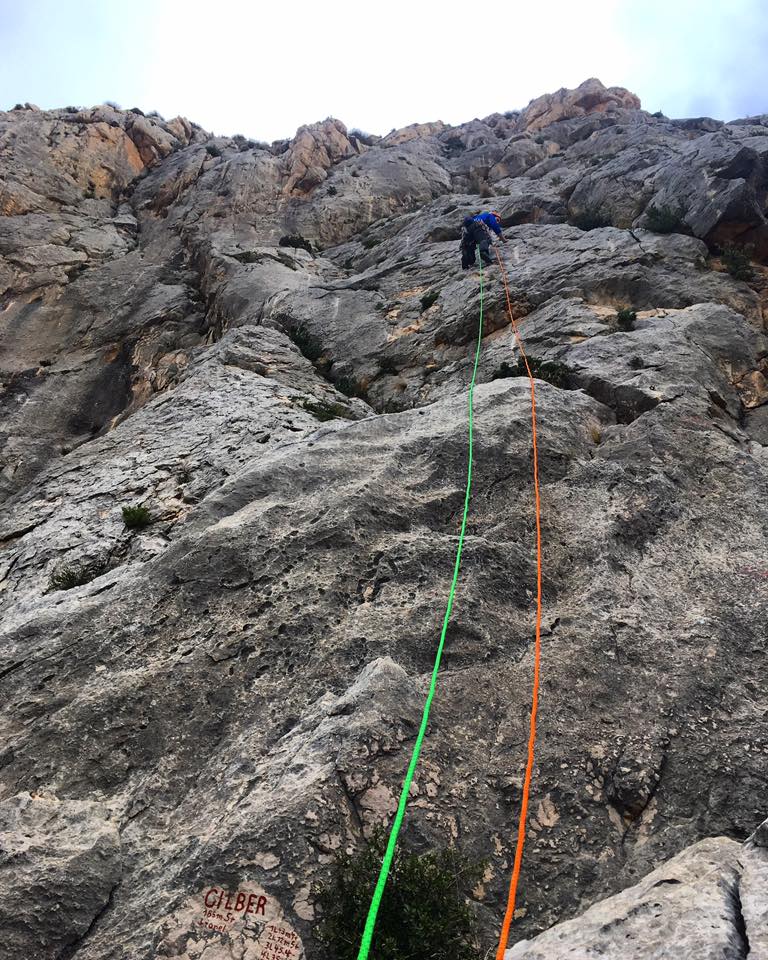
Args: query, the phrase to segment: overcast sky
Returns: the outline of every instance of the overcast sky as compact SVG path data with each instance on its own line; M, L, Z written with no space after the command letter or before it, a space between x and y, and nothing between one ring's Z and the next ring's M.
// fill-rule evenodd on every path
M625 86L640 96L644 108L674 117L709 115L722 120L768 112L768 0L541 0L537 3L412 0L324 0L268 3L249 0L0 0L0 110L26 100L45 108L115 101L122 106L156 110L168 118L180 113L216 133L270 140L292 136L299 125L332 116L377 135L412 122L435 120L458 123L493 112L523 107L535 96L596 76L607 85Z

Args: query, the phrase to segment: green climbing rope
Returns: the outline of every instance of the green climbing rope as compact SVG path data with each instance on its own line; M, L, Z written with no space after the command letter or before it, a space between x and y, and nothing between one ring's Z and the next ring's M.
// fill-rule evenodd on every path
M396 814L390 833L388 843L368 913L357 960L367 960L371 946L377 915L390 870L406 807L410 789L419 758L428 723L431 706L436 689L438 673L456 589L465 534L471 489L473 454L473 397L483 331L483 272L479 252L476 247L476 257L479 268L480 282L480 314L473 369L468 394L468 418L469 428L467 477L463 513L451 585L432 673L430 686L423 712L421 723L403 785Z

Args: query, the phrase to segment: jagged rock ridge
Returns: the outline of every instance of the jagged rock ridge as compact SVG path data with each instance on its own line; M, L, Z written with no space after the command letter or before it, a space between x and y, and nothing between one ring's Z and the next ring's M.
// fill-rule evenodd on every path
M500 210L510 243L502 249L528 353L565 365L563 384L538 384L545 555L545 637L540 740L517 938L526 938L632 883L692 842L718 835L742 840L764 816L766 401L765 285L768 118L730 123L651 117L628 92L590 81L513 111L454 127L420 123L380 139L358 136L333 119L301 129L293 141L268 145L211 136L195 125L113 108L0 113L0 341L3 512L0 531L3 830L29 836L2 868L21 893L7 908L18 956L88 959L199 955L228 943L268 958L267 937L299 936L313 958L311 885L338 851L390 816L415 733L453 558L466 466L466 396L479 304L477 277L460 271L456 247L462 217L486 204ZM498 927L514 839L531 667L533 558L529 401L526 381L505 375L517 356L498 277L490 271L476 410L475 483L462 577L432 724L407 819L406 841L419 848L453 842L490 865L476 904L487 945ZM225 891L263 908L264 927L250 927L243 909L222 931L203 911ZM750 282L728 275L722 249L731 241L753 245ZM125 527L121 507L145 504L153 522L141 531ZM676 222L666 235L647 229L665 206ZM87 584L53 591L52 579L80 575ZM618 330L619 308L636 310L634 329ZM311 241L312 252L278 242L296 234Z

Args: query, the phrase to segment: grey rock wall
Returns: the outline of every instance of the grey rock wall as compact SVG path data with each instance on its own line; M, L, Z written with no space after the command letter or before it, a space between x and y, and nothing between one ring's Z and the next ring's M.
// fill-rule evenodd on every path
M765 816L766 416L764 123L676 122L647 115L630 98L589 81L584 90L454 128L428 123L363 141L335 120L302 129L293 142L268 145L208 135L195 125L101 107L85 111L14 110L0 115L0 493L0 799L10 834L31 832L24 859L5 857L14 956L80 959L316 955L310 885L327 874L335 850L353 848L392 814L415 735L454 562L467 464L466 394L480 307L479 274L459 269L460 220L483 206L502 213L511 298L529 354L564 366L558 385L537 380L545 558L542 711L521 901L513 939L526 939L631 885L691 844L719 835L723 862ZM484 333L476 394L474 488L459 590L433 715L406 822L405 841L418 849L453 844L490 865L474 903L488 948L503 911L520 796L532 661L535 567L529 381L510 375L519 359L497 266L483 275ZM734 280L719 253L726 237L752 242L752 280ZM681 222L666 236L647 230L647 204L676 204ZM152 523L140 530L124 526L122 507L146 506ZM632 329L619 330L617 309L636 310ZM585 210L613 224L583 231ZM312 251L279 242L300 233ZM750 943L765 926L755 906ZM63 575L87 582L57 590Z

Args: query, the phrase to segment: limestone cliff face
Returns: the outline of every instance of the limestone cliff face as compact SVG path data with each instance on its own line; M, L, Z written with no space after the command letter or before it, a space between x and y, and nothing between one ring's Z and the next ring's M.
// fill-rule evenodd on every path
M466 392L479 306L477 274L461 272L457 249L461 218L485 205L500 211L509 242L501 249L528 354L563 364L563 379L538 384L545 560L544 664L538 761L516 939L523 940L634 883L688 845L719 834L730 852L765 815L765 530L768 523L768 350L766 339L768 121L671 120L646 114L631 93L594 81L455 128L436 122L364 139L334 119L302 128L293 141L270 145L212 136L191 123L110 109L42 111L26 106L0 115L0 610L0 824L10 898L2 903L15 957L97 960L158 957L315 956L310 889L340 847L355 847L374 825L389 821L414 740L453 562L466 466ZM508 375L518 355L494 268L486 275L485 334L476 390L476 476L461 580L434 715L407 818L406 838L417 847L453 843L491 865L476 904L488 945L498 927L513 849L531 679L534 567L528 382ZM139 530L125 526L121 508L145 505L153 522ZM729 244L746 247L752 266L729 259ZM619 330L617 309L636 310L636 321ZM514 956L559 955L521 944ZM307 238L311 252L284 239Z

